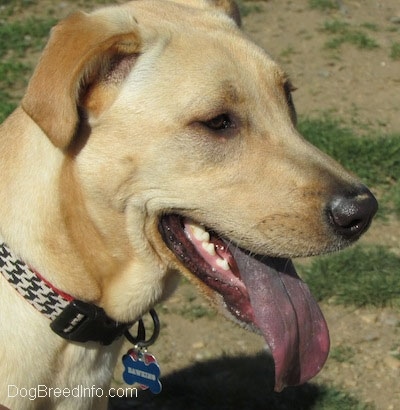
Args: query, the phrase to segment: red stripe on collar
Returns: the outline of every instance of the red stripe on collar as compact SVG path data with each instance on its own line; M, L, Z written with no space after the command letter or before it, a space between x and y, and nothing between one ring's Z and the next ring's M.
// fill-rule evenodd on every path
M32 272L42 281L50 288L56 293L64 299L69 302L73 301L74 299L72 296L62 291L56 287L46 279L38 272L34 268L30 267L29 267Z

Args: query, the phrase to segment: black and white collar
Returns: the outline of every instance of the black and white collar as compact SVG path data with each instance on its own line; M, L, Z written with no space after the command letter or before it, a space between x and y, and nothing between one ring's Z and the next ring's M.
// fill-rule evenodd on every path
M26 300L51 321L50 326L55 333L68 340L82 343L91 341L100 343L107 346L120 337L131 327L133 323L119 323L109 317L102 308L92 304L78 300L56 288L33 269L16 257L6 244L0 241L0 271L7 280Z

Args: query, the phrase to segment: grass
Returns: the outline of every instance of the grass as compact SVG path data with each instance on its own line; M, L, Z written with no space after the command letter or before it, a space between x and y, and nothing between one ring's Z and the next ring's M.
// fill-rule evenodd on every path
M353 132L350 128L346 127L340 120L327 116L322 116L316 119L304 118L299 121L299 129L306 139L334 158L338 159L344 166L350 169L357 174L370 185L384 185L396 181L400 176L400 134L392 134L381 136L377 136L373 133L369 133L361 137Z
M400 216L400 133L381 136L376 136L372 131L362 136L357 135L338 120L328 116L322 116L316 119L304 118L299 123L299 130L309 141L337 160L344 166L356 174L367 184L385 193L380 199L382 207L380 215L391 213Z
M6 92L2 90L0 90L0 123L15 109L16 105L16 103L12 101L12 99L10 95Z
M329 355L330 359L334 360L339 363L350 362L355 355L355 351L353 347L345 345L339 345L339 346L332 348Z
M338 2L335 0L309 0L308 4L310 8L314 9L323 10L321 11L337 10L339 7Z
M286 64L290 62L291 61L291 57L297 53L295 48L293 46L289 45L289 46L282 50L279 55L282 61Z
M245 17L253 13L258 13L262 11L262 8L257 4L252 4L243 0L237 0L236 2L239 8L240 13L242 17Z
M350 44L359 49L365 49L370 50L379 47L378 43L361 29L353 27L349 23L335 19L334 20L326 21L323 26L322 31L333 36L333 37L325 43L325 47L329 49L338 49L344 44ZM371 26L366 23L364 23L363 27L371 30Z
M397 345L393 346L393 347L390 352L391 356L392 356L398 360L400 360L400 345Z
M392 208L397 215L400 215L400 184L396 184L395 186L390 189L387 196L385 196L386 201L391 201L392 207Z
M361 24L361 27L365 28L371 31L377 32L379 31L379 27L375 23L367 22L366 22Z
M380 47L378 42L367 33L370 32L378 33L381 29L378 25L372 22L364 22L357 26L352 25L345 21L335 18L324 22L321 31L329 35L330 37L325 43L325 48L330 50L337 51L345 44L351 45L361 50L371 50ZM339 9L339 2L334 0L309 0L309 4L310 8L326 11ZM391 46L389 52L390 58L394 61L400 61L400 42L394 41ZM395 26L391 31L396 32L399 31ZM335 53L334 57L338 58L339 56Z
M382 246L357 246L336 254L317 258L308 266L298 266L302 276L308 284L313 294L317 300L328 300L333 303L361 307L367 306L382 307L390 306L400 308L400 257L390 252Z
M55 23L56 19L48 19L31 18L21 21L17 21L0 24L0 58L4 57L12 50L13 57L24 57L27 50L39 51L42 48L51 28Z
M370 405L362 403L352 396L342 391L330 386L324 386L324 385L320 387L320 391L319 396L315 404L312 408L317 410L371 410L375 408Z
M395 61L399 61L400 59L400 42L395 42L391 45L390 58Z
M44 45L50 29L55 23L55 19L46 19L30 18L23 21L16 21L4 23L0 23L0 123L13 111L19 99L18 90L22 90L26 86L27 76L33 69L33 64L26 60L27 52L32 53L40 51Z
M205 306L200 304L189 304L182 306L177 313L178 313L183 317L191 321L204 317L208 317L210 318L215 317L216 313L215 310L211 309L209 306Z

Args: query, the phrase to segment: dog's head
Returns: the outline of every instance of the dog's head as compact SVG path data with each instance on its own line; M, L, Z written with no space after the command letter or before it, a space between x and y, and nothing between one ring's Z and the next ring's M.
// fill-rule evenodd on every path
M306 381L322 367L328 353L329 339L325 322L307 287L298 277L289 258L338 250L358 239L367 228L376 210L376 201L369 191L335 162L305 141L296 130L296 115L291 96L292 86L286 74L266 53L248 40L240 30L237 8L229 2L192 0L185 3L147 0L99 10L91 14L76 13L55 27L21 106L65 155L64 171L61 177L62 207L68 232L87 268L101 287L101 304L110 315L121 321L131 320L143 313L172 290L176 272L182 272L199 285L203 291L237 321L260 330L270 346L276 362L276 389Z

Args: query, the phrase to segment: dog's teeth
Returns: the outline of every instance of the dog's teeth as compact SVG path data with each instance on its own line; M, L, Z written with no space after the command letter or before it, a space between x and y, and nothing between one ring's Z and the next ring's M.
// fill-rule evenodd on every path
M210 238L210 236L208 232L204 230L201 226L197 225L191 225L191 227L194 237L198 240L204 242L209 242Z
M209 255L210 254L212 256L216 255L215 247L213 243L207 242L203 242L202 245L203 249L205 249Z
M219 258L217 259L216 260L216 264L224 270L226 270L226 271L230 269L228 262L225 259Z

